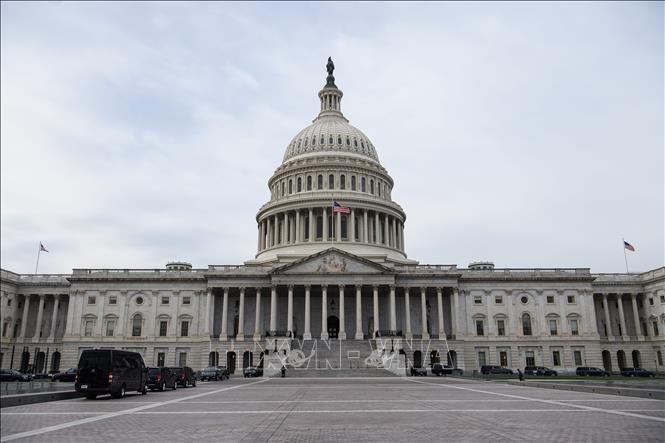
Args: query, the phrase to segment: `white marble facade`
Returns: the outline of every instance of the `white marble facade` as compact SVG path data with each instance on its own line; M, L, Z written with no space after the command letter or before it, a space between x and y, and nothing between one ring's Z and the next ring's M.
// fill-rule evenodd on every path
M603 366L616 372L622 366L639 366L662 371L665 348L665 268L630 274L594 274L587 268L553 269L496 269L492 263L477 263L461 269L454 265L423 265L407 257L404 230L407 214L392 198L393 180L379 161L377 150L364 133L349 124L341 111L342 94L330 72L320 93L320 114L289 143L283 161L268 182L270 198L257 213L257 254L242 266L213 266L196 270L186 263L169 263L164 269L75 269L67 275L20 275L3 269L0 276L2 324L0 366L43 371L74 366L82 350L100 346L140 351L148 364L189 365L197 369L209 365L211 353L231 365L235 364L224 356L236 355L235 367L243 367L243 353L264 348L275 338L374 340L377 336L408 340L451 355L457 366L471 372L484 363L523 368L527 363L571 370L577 366ZM333 213L333 200L349 210Z

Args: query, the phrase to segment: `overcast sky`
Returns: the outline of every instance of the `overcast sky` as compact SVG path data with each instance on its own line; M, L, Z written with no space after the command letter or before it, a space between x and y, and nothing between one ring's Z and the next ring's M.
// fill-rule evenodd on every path
M491 260L499 267L590 267L593 272L625 272L622 236L637 248L627 256L630 271L644 271L664 265L664 48L663 3L363 3L12 3L1 4L1 267L20 273L33 273L40 239L51 252L41 254L40 273L68 273L73 268L158 268L175 259L190 261L196 268L214 264L238 264L255 257L257 240L255 213L269 198L267 180L278 166L292 137L318 114L318 91L325 83L326 57L335 59L337 85L345 92L341 108L350 122L368 135L395 183L392 196L406 210L405 242L409 257L424 263L466 265L471 261Z

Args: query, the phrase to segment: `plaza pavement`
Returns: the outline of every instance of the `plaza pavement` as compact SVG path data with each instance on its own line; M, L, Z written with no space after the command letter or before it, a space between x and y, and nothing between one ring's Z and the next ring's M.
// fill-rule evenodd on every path
M123 399L100 398L94 401L80 399L5 408L0 411L0 432L2 441L72 442L77 441L189 442L193 441L222 442L249 442L260 441L283 442L439 442L662 442L665 435L665 401L513 386L506 383L447 378L368 377L364 378L299 378L249 379L233 378L229 381L201 383L195 388L139 395L129 394Z

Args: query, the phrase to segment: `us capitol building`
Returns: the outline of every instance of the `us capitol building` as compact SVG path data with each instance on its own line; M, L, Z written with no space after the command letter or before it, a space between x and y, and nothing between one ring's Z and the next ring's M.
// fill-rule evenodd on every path
M296 356L286 364L312 368L352 368L385 367L404 374L404 367L427 365L434 361L448 362L470 373L485 364L519 367L541 365L564 371L580 366L599 366L615 372L627 365L662 371L665 346L665 268L629 274L597 274L586 268L544 269L499 269L489 262L471 263L466 269L455 265L424 265L407 257L404 230L406 212L392 197L393 179L380 162L376 148L365 134L350 124L341 111L342 91L336 86L330 59L326 84L319 92L320 106L318 116L289 142L282 163L267 182L271 197L257 212L257 254L242 265L212 265L199 270L184 262L168 263L164 269L75 269L67 275L24 275L2 269L0 278L2 323L0 366L41 373L76 366L81 350L93 348L126 349L141 352L148 365L187 365L197 369L216 363L236 370ZM302 357L312 356L315 349L319 356L303 365ZM385 366L385 355L398 356Z

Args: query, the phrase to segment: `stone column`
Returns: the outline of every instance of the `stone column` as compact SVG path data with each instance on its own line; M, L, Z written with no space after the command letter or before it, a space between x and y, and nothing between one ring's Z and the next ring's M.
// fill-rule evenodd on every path
M458 327L458 320L457 316L459 308L459 299L458 288L453 288L453 296L451 302L451 334L456 341L458 338L457 336L459 328Z
M327 286L323 284L322 289L322 326L321 339L327 339L329 338L327 330Z
M32 339L33 342L38 342L40 339L42 324L45 297L44 293L39 295L39 300L37 320L35 331L35 333ZM100 302L101 304L101 299Z
M341 232L341 213L337 211L336 216L336 230L335 228L336 233L335 235L337 241L341 242L342 237ZM348 229L348 225L347 223L347 227Z
M222 292L222 298L223 296L222 308L221 330L219 339L223 341L228 340L228 310L229 288L221 288Z
M238 332L236 336L236 341L244 341L244 302L245 288L240 286L239 300L238 323Z
M609 340L613 339L611 327L609 310L607 300L607 293L603 293L602 296L602 303L604 314L606 324L607 334L607 339Z
M272 240L271 225L271 221L270 217L266 217L266 219L267 243L266 248L268 248L272 247Z
M260 252L261 249L261 242L262 244L261 238L262 224L260 223L258 223L257 228L257 233L258 237L257 248Z
M270 323L270 333L273 337L275 335L277 328L276 323L277 317L277 290L276 286L271 286L271 300Z
M339 294L340 324L338 334L338 339L346 339L345 324L345 285L339 285Z
M624 294L618 293L617 296L617 301L619 312L620 327L621 329L620 334L623 340L627 340L628 338L624 313L622 299L622 295Z
M355 210L351 208L350 219L350 226L348 222L347 225L347 229L349 233L349 241L354 242L355 242L355 228L356 230L355 221Z
M54 297L54 303L51 322L49 338L51 342L55 339L56 329L56 325L59 308L60 296L59 294L55 294Z
M404 227L402 223L400 223L400 231L401 249L403 251L405 251L405 247L404 232Z
M364 335L362 329L362 286L357 284L356 289L356 326L355 339L360 340L364 338Z
M364 209L363 212L363 229L362 233L363 239L361 240L365 243L369 243L368 238L368 213L366 209Z
M631 301L634 320L636 336L638 340L642 340L644 339L641 333L641 326L639 320L639 315L638 308L636 300L636 295L635 293L631 293Z
M390 323L389 327L392 334L394 334L397 328L396 323L396 310L395 289L395 285L390 285L389 301Z
M375 232L374 239L373 239L375 244L380 244L381 237L380 234L380 228L379 213L375 211L375 221L374 226Z
M284 245L288 244L288 232L289 234L288 225L288 213L284 212L283 216L282 237L282 243L280 244Z
M19 337L23 339L25 339L26 330L28 318L28 312L29 308L30 296L29 294L25 295L24 294L24 299L23 312ZM74 318L74 321L80 321L80 317L79 319Z
M390 234L389 223L388 214L384 215L384 233L383 237L382 242L385 246L389 246L390 242L389 240Z
M438 319L438 335L440 340L445 338L445 330L443 310L443 305L442 288L437 286L437 297Z
M311 309L310 290L310 286L306 284L305 289L305 324L304 329L303 339L308 340L312 339L311 332Z
M254 338L253 336L254 341L259 341L261 338L261 288L257 286L256 291L256 296L255 317L255 321Z
M75 307L75 302L76 298L75 293L69 293L67 301L67 314L65 328L65 336L71 335L73 331L73 323ZM123 312L121 309L120 314L119 324L120 324L123 316ZM124 331L121 328L120 331Z
M287 311L287 332L291 334L291 337L293 337L292 333L293 329L293 285L289 285L288 288Z
M295 236L294 241L295 243L299 243L301 242L301 238L300 215L300 211L296 209L295 218Z
M315 234L314 226L315 228L315 222L313 213L313 209L310 208L309 211L308 227L309 231L309 237L308 241L311 242L315 241L314 240Z
M262 220L260 225L261 235L261 239L260 248L261 250L265 249L266 245L266 224L265 220Z
M328 240L328 225L327 208L325 207L323 208L322 209L322 241L325 242Z
M410 288L406 287L404 288L405 306L405 336L408 340L412 338L411 326L410 305Z
M392 217L392 247L396 249L398 249L397 232L396 228L397 224L397 219L394 217Z
M378 290L378 286L374 284L373 289L373 304L374 326L373 338L376 338L376 334L380 329L379 324L380 326L379 317L379 309ZM378 215L377 218L378 221Z
M422 335L422 339L429 340L429 336L427 328L427 320L426 297L426 290L425 286L420 288L421 297L421 301Z

